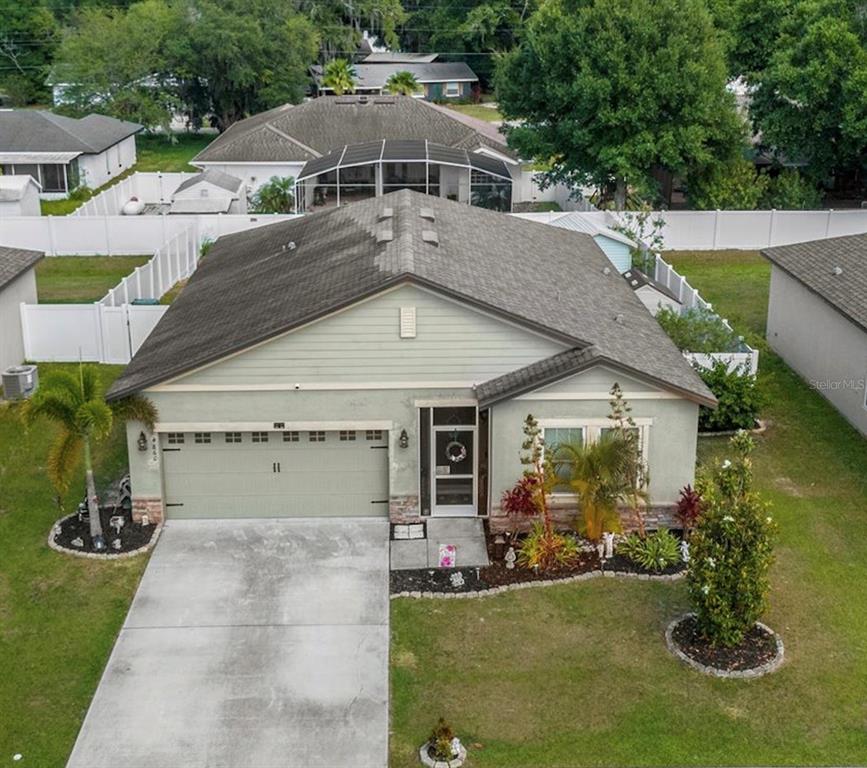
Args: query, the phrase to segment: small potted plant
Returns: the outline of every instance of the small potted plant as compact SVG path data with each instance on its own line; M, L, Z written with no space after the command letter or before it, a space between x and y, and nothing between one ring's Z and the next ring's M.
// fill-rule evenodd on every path
M460 741L455 735L451 727L444 719L440 718L430 737L422 746L419 751L421 763L429 768L460 768L466 759L467 753Z

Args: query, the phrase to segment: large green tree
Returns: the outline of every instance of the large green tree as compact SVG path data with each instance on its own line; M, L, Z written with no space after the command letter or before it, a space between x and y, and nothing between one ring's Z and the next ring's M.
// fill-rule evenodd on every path
M177 29L177 13L162 0L142 0L126 10L120 8L84 7L72 18L72 26L59 47L54 72L55 79L64 84L64 109L74 114L86 114L93 111L140 122L148 127L167 126L178 103L167 73L166 45L170 35Z
M60 26L44 0L29 0L23 3L16 0L0 0L0 89L14 105L23 105L47 98L46 78L49 72L54 50L60 38Z
M627 188L651 189L653 170L660 168L685 175L731 156L742 139L742 129L731 97L725 89L727 71L723 48L709 13L702 0L545 0L528 22L523 42L499 61L496 80L500 109L513 123L508 130L510 143L522 156L551 162L547 180L592 185L613 191L615 206L622 209L626 202Z
M750 112L763 143L788 159L806 162L804 171L815 179L827 182L835 175L857 175L867 170L867 20L863 4L852 0L801 0L785 20L766 66L749 77L754 89Z

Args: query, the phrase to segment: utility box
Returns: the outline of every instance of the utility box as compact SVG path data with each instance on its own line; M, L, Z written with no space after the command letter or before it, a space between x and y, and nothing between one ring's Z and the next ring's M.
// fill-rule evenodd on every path
M7 368L2 374L3 395L6 399L11 400L27 399L35 392L38 386L38 370L36 365L20 365Z

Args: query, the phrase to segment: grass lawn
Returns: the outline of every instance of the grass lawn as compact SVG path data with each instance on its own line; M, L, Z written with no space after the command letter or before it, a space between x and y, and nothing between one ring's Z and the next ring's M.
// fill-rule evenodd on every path
M51 423L38 423L25 432L12 407L0 407L0 621L0 765L12 764L12 755L22 753L21 765L63 768L145 564L146 557L103 563L61 555L45 545L49 530L59 515L52 488L45 476L46 453L55 432ZM126 465L124 430L117 426L113 435L96 449L97 483L100 488L119 477ZM71 511L83 495L83 477L66 495L65 506ZM106 385L118 375L121 367L99 366ZM64 366L42 364L39 371L42 376Z
M189 161L214 139L213 135L176 134L174 143L162 135L140 135L136 136L137 164L96 190L79 190L71 199L48 201L41 201L42 215L68 215L92 197L137 171L148 172L160 171L169 172L195 172L199 169L189 165Z
M482 104L446 104L449 108L475 118L490 122L499 122L503 120L502 115L496 107L489 107Z
M772 425L757 441L755 476L781 528L767 622L782 633L788 661L777 673L757 681L725 681L707 678L677 663L664 649L663 632L669 620L688 607L684 584L595 581L468 601L396 601L392 603L392 767L408 768L417 764L417 750L440 715L447 718L470 747L473 767L720 765L861 765L867 754L867 589L867 442L774 355L762 349L760 377L770 403L763 415ZM757 334L763 330L769 272L755 254L674 254L673 263L725 316ZM700 442L700 461L725 455L726 440L717 438Z
M37 263L36 271L38 302L43 303L77 303L98 301L123 278L148 261L151 256L112 256L108 257L92 256L66 256L62 257L48 257Z

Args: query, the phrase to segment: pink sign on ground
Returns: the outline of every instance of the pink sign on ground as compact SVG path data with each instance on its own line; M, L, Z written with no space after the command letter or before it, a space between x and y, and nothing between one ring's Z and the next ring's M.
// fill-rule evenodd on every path
M449 544L439 544L439 567L444 568L448 568L455 567L456 563L456 549L455 545Z

